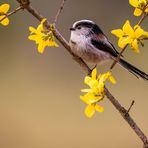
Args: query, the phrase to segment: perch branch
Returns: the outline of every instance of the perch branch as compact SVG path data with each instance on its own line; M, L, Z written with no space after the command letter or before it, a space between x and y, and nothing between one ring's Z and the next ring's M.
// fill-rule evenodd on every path
M142 131L138 126L134 120L133 120L131 116L128 112L128 110L127 110L122 106L121 105L109 91L106 87L105 90L106 95L110 101L120 113L122 116L134 131L142 141L144 145L144 148L148 148L148 140L144 133Z

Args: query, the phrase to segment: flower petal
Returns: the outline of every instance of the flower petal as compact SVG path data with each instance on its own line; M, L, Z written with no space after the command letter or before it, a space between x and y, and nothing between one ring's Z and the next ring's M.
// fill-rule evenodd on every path
M99 80L100 85L101 84L105 84L104 83L108 77L109 75L109 73L106 73L102 74L102 75Z
M114 84L116 84L116 82L115 78L111 75L109 78L110 81Z
M121 29L115 29L117 30L113 30L110 32L120 38L121 37L125 34L124 33Z
M95 111L95 107L92 103L91 105L88 105L85 110L85 115L89 118L90 118L94 115Z
M143 34L145 38L148 38L148 32L144 32Z
M81 92L91 92L91 89L81 89Z
M134 52L139 53L138 41L136 39L132 42L131 46L134 51Z
M129 0L129 3L134 7L138 7L138 0Z
M41 22L42 26L44 24L47 19L45 18L43 18Z
M93 80L96 80L97 70L98 69L94 68L91 74Z
M134 15L136 16L140 16L142 14L142 10L138 8L135 8Z
M134 28L136 28L135 32L135 36L137 39L144 34L144 30L139 26L136 25Z
M99 83L98 87L98 91L99 93L103 93L104 92L104 88L105 84L103 83ZM103 95L102 96L103 98Z
M35 40L35 36L37 35L29 35L28 38L30 40Z
M91 82L91 77L87 76L86 76L84 80L85 85L86 84L89 84L90 80Z
M95 110L99 112L103 112L104 110L105 109L101 106L97 104L95 106Z
M118 42L118 46L121 48L124 48L126 45L131 43L132 41L132 39L128 37L124 37L126 38L120 38Z
M41 25L38 25L37 30L39 32L45 31L43 24L39 24Z
M80 99L85 103L89 105L93 103L90 102L90 100L87 96L87 94L83 95L85 96L80 96Z
M59 47L59 45L54 41L48 41L48 46L51 47Z
M34 27L30 26L29 29L30 32L33 33L37 33L37 31Z
M148 14L148 6L145 10L145 12L147 12Z
M37 39L37 35L29 35L28 38L29 40L33 40L36 41Z
M7 13L10 8L10 5L8 4L2 4L0 7L0 12Z
M38 24L37 30L40 32L45 31L44 26L44 24L46 20L46 18L44 18L44 20L43 18L41 22L39 26Z
M44 42L40 42L42 43L39 43L38 48L38 52L42 54L44 51L44 49L46 45Z
M2 25L7 26L9 23L9 19L6 17L5 19L0 22ZM4 18L5 16L0 16L0 20Z
M131 35L135 32L134 31L130 24L129 20L127 20L123 26L123 32L130 36Z

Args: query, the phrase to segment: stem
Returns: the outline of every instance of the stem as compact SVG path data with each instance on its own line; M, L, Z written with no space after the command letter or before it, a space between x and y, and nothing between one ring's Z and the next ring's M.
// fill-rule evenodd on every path
M119 63L120 58L127 47L129 45L126 45L122 50L117 57L117 59L116 57L113 63L110 68L112 70L116 64L118 61Z
M5 14L5 17L3 17L0 21L1 22L6 18L9 17L20 10L23 9L23 6L21 6L17 8L11 12L7 14Z
M144 12L142 16L137 25L140 26L141 24L144 20L148 13Z
M54 24L56 24L59 16L61 13L64 7L64 5L66 1L67 0L62 0L62 2L59 9L58 10L54 20Z

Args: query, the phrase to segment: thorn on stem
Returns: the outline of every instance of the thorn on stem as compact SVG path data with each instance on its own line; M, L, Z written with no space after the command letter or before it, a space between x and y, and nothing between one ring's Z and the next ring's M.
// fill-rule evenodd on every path
M130 106L125 114L126 116L130 111L135 102L134 100L132 101Z

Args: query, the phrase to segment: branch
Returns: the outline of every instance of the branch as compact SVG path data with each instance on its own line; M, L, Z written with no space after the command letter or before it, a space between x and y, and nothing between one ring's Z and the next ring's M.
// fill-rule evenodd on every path
M146 16L147 18L148 13L144 12L142 16L137 25L138 25L139 27L144 20Z
M109 91L106 87L105 90L106 95L110 101L120 113L122 116L134 131L142 141L144 145L144 148L148 148L148 140L144 133L142 131L138 126L136 123L132 118L128 112L128 110L127 110L122 106L121 105L114 97Z
M142 131L135 122L124 107L123 108L120 104L109 91L106 87L105 89L105 93L107 97L114 106L120 113L122 116L127 122L134 131L138 136L140 138L144 145L144 148L148 148L148 140L147 138ZM64 38L59 32L57 29L54 29L53 32L54 35L57 39L65 48L72 56L74 60L78 63L87 74L90 74L91 72L91 70L85 62L79 57L75 55L74 54L71 50L71 49L68 43ZM24 7L24 8L36 18L40 21L44 18L44 17L37 12L34 8L30 6L30 4ZM48 29L50 29L50 25L48 21L45 22L45 27ZM19 4L23 5L23 2L22 4L21 0L15 0L20 3ZM27 0L22 0L24 1L29 1Z
M61 6L60 7L56 15L54 21L54 23L55 25L57 21L59 16L61 13L64 7L64 5L66 1L67 0L62 0Z
M113 63L110 68L111 69L113 69L118 62L119 62L120 58L127 47L129 45L126 45L115 59L113 62Z

